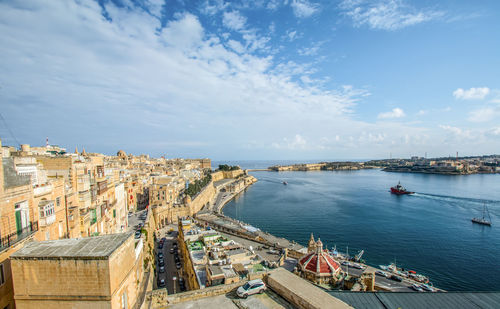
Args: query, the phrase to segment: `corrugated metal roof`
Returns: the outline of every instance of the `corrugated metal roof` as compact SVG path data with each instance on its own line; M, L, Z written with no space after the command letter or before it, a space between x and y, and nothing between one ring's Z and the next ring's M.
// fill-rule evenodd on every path
M398 308L413 309L428 308L457 309L482 308L487 309L500 308L500 292L457 292L435 293L392 292L360 292L338 291L330 291L328 293L352 306L357 309L372 308Z

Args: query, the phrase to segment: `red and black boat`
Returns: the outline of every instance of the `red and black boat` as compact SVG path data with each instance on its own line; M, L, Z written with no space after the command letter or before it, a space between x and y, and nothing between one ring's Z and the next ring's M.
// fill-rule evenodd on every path
M395 187L391 187L391 193L394 194L399 195L408 194L412 194L415 192L407 191L398 181L398 183Z

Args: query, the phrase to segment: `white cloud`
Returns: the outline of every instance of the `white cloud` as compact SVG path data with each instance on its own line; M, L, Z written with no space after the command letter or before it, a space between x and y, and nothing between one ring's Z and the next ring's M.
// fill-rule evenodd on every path
M292 0L291 4L290 4L296 17L301 18L306 18L311 16L319 11L319 6L306 0Z
M312 47L305 47L298 50L299 55L306 56L312 56L317 55L317 54L319 50L319 46L316 46Z
M445 14L443 12L430 10L420 11L406 4L401 0L380 0L376 2L360 0L344 0L339 6L344 13L352 19L356 27L367 25L372 29L389 30L395 30L414 25L424 22L439 18Z
M275 10L279 7L280 3L280 0L271 0L267 3L266 7L267 9L275 11L273 10Z
M183 15L178 15L179 20L170 21L167 25L162 31L160 36L161 40L164 44L185 50L189 50L196 46L199 46L204 36L204 31L198 19L194 15L188 14Z
M469 116L468 120L472 122L487 122L492 120L500 115L500 108L486 107L476 110L475 110L469 113Z
M246 22L247 21L246 17L240 14L239 11L232 11L230 12L224 12L222 21L224 26L232 30L238 31L239 30L243 30L241 29L245 28Z
M461 88L456 89L453 93L453 95L456 99L467 100L479 100L483 99L490 93L490 89L487 87L481 87L479 88L471 88L467 90L465 90Z
M293 31L287 31L286 35L288 36L289 41L294 41L297 37L297 31L295 30Z
M297 134L291 139L287 138L283 138L282 142L273 142L271 146L276 149L281 149L298 150L302 150L306 149L307 145L307 141L299 134Z
M204 4L201 7L201 11L203 14L210 15L215 15L216 13L225 9L229 6L229 2L226 3L224 0L206 0Z
M238 41L233 40L229 40L227 43L229 47L235 51L235 52L240 53L240 54L245 52L245 47Z
M422 116L428 113L428 111L426 110L419 110L417 114L417 116Z
M395 108L391 110L393 111L388 112L384 112L379 114L378 117L379 119L383 119L400 118L405 116L405 115L404 111L400 108Z

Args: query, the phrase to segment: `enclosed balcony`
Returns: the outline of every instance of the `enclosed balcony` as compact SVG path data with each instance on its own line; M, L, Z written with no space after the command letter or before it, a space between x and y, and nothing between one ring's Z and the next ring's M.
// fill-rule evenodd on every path
M56 218L54 206L54 201L52 200L41 200L39 204L40 218L39 222L40 226L48 226L52 224L56 221Z

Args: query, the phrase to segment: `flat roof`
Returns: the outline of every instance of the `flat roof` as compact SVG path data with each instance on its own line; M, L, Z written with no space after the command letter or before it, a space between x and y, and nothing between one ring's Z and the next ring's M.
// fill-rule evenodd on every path
M464 308L497 308L500 301L500 292L439 292L431 293L427 292L423 293L407 292L360 292L338 291L328 291L329 294L358 309L369 308L379 308L383 309L388 308L448 308L453 309Z
M83 238L67 239L43 241L39 242L35 241L28 243L22 248L10 256L13 259L94 259L106 259L129 238L133 236L131 231L126 233L113 234Z

